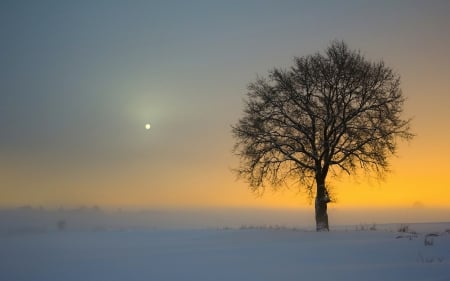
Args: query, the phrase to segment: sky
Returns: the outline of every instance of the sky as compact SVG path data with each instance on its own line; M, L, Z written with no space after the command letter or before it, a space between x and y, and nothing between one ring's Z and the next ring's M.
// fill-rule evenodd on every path
M344 177L331 182L339 207L381 207L450 208L450 132L448 125L450 118L450 38L447 31L450 26L450 1L265 1L0 1L0 206L69 206L94 205L109 207L183 208L190 207L225 207L312 208L306 194L294 187L278 192L268 192L260 198L251 193L245 182L237 181L232 169L237 167L238 159L232 154L233 140L230 127L242 116L247 85L274 67L286 68L292 65L294 56L305 56L325 49L333 39L343 40L353 49L360 50L369 60L382 60L402 77L402 89L406 99L404 118L413 117L412 130L417 136L411 143L400 143L397 157L391 159L391 173L382 181L364 177ZM144 128L147 123L151 124L151 130Z

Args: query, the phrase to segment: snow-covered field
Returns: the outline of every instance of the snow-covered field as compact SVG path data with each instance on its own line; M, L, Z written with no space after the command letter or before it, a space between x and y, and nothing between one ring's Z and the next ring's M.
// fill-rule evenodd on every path
M143 229L127 230L52 230L25 232L0 232L0 280L11 281L66 281L161 280L379 280L450 280L450 223L439 224L409 224L408 232L398 232L398 225L379 225L376 230L369 230L370 226L364 227L340 227L328 233L317 233L312 231L283 228L251 228L176 230L147 230Z

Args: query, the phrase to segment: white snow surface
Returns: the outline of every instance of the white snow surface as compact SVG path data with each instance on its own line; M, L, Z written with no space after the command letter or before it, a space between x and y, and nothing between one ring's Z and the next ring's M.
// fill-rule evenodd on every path
M376 231L354 229L358 227L344 227L328 232L317 233L313 231L270 227L235 229L151 230L140 229L130 230L78 230L0 233L0 280L23 281L66 281L163 280L318 280L450 280L450 223L409 225L410 233L398 232L391 226L378 226ZM426 237L429 245L424 244Z

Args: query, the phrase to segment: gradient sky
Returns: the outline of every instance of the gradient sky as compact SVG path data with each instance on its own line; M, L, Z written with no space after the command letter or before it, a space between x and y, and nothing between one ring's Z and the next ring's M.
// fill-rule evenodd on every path
M310 207L305 195L294 190L267 194L260 199L251 194L244 182L236 181L231 169L238 164L231 152L233 144L230 127L241 115L247 84L274 67L290 67L293 56L301 56L324 50L332 39L345 40L352 49L360 49L367 58L384 61L401 75L403 92L407 99L405 117L414 117L412 127L417 136L412 142L400 144L399 157L392 159L392 171L383 182L344 178L332 183L340 206L355 207L403 206L450 207L450 55L450 1L349 1L0 1L0 206L35 205L53 206L78 205L164 207L256 206L261 207ZM153 125L147 132L144 126L148 121Z

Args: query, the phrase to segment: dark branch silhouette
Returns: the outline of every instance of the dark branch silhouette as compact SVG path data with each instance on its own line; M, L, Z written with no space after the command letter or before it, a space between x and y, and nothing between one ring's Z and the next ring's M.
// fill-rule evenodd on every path
M291 179L297 180L310 191L311 196L315 195L315 206L317 231L329 230L327 208L330 199L325 183L330 171L340 170L352 175L360 169L381 176L388 171L388 157L396 153L398 139L409 140L414 136L410 132L410 120L401 118L403 106L405 100L400 89L400 77L382 62L372 62L366 59L357 51L350 50L344 42L334 40L323 54L319 53L305 57L295 58L293 67L289 70L273 69L267 78L259 78L248 86L248 96L245 104L244 115L232 129L236 143L233 151L241 158L240 166L237 171L239 176L248 181L253 192L262 194L268 184L275 188Z

